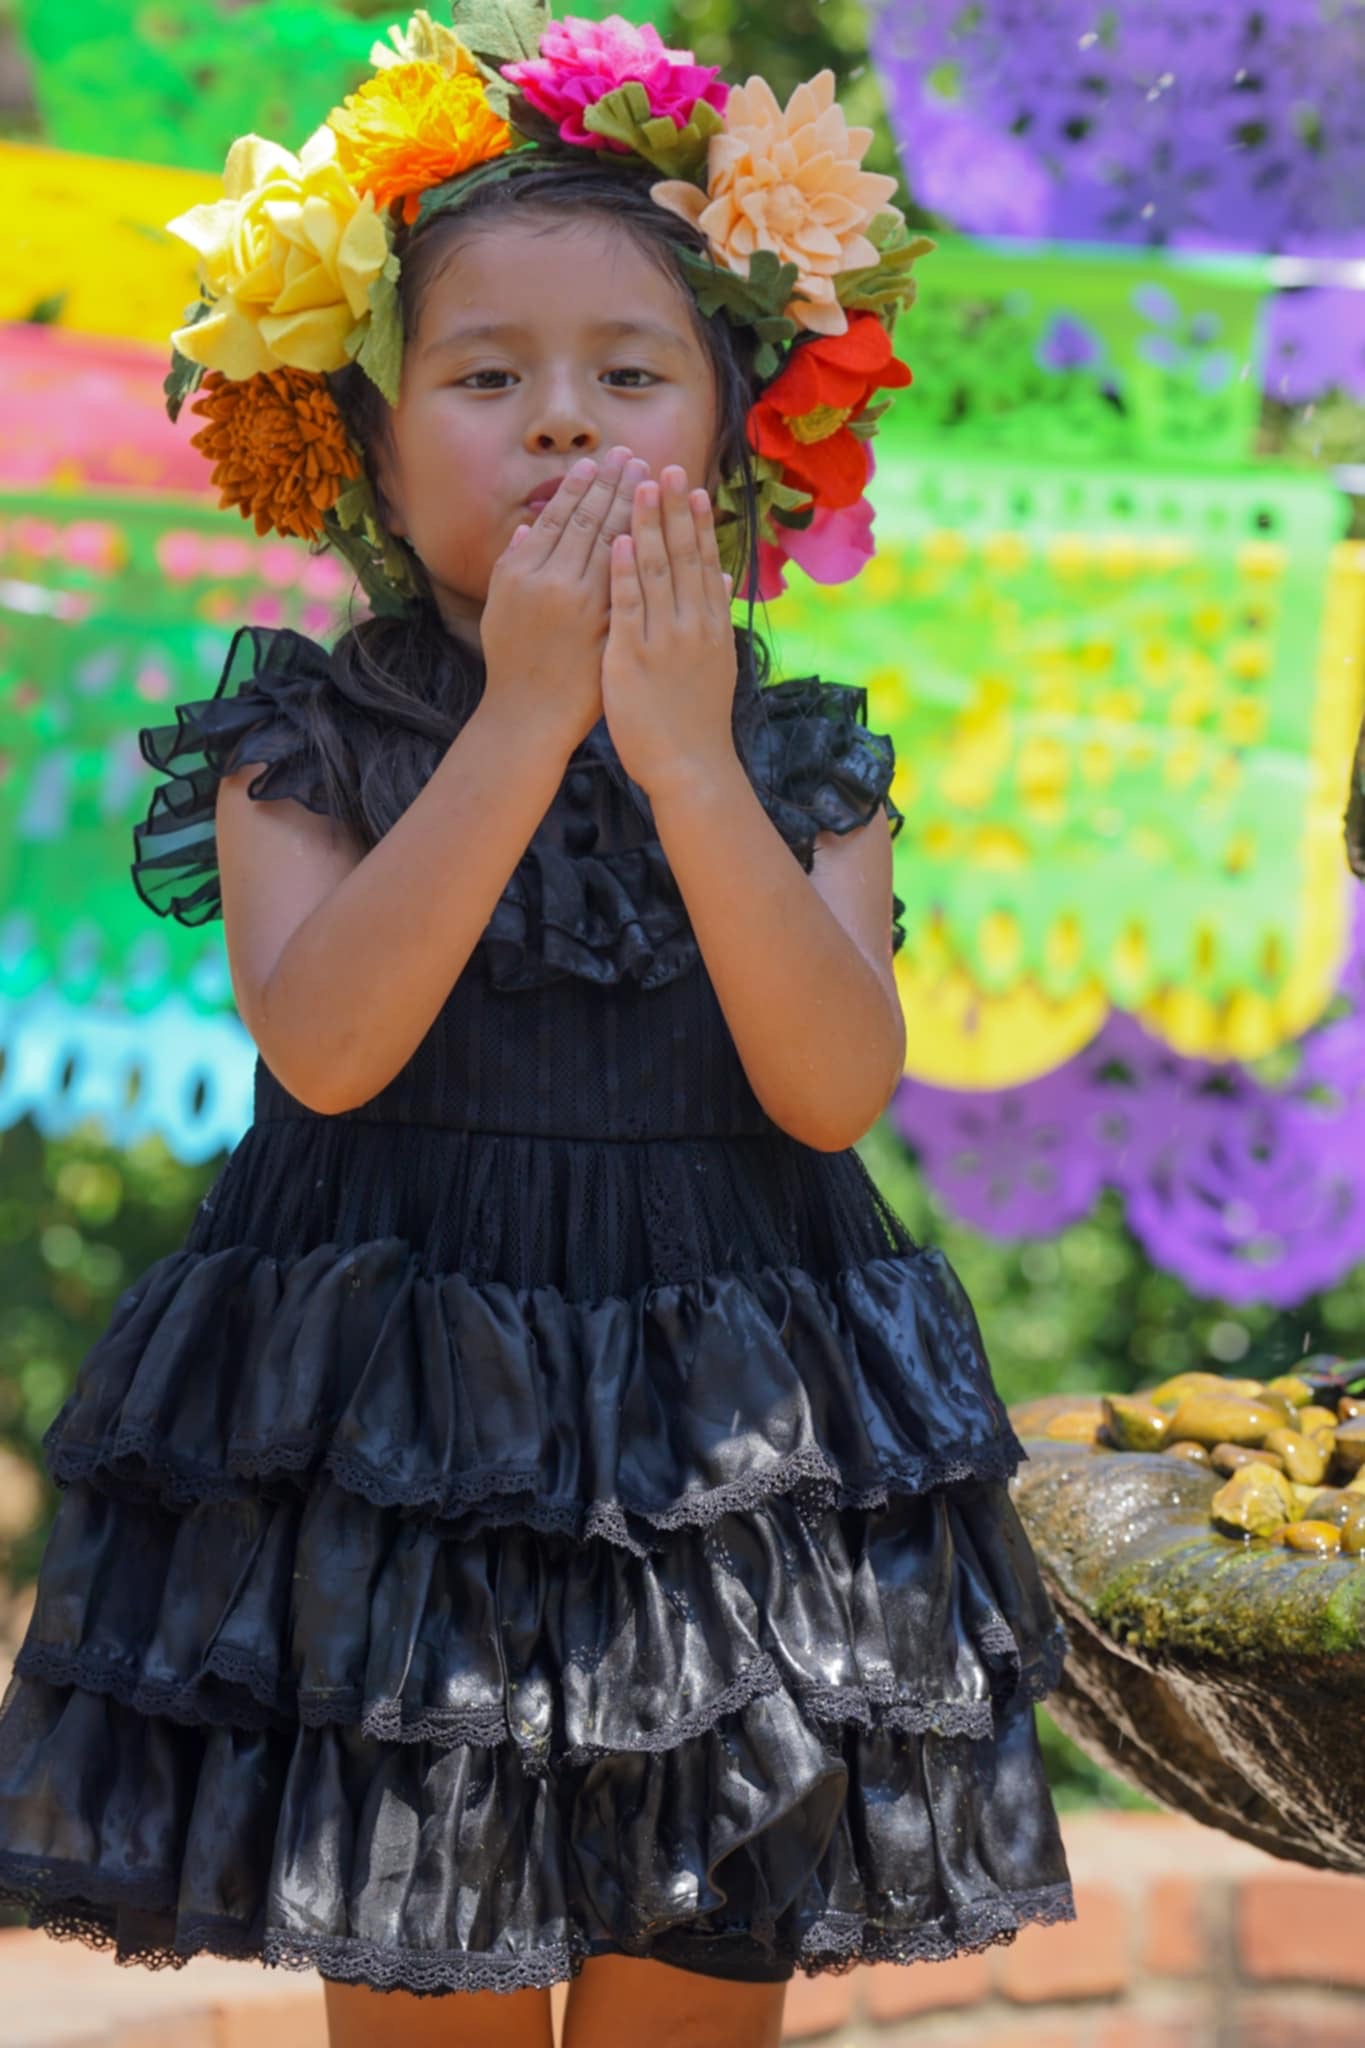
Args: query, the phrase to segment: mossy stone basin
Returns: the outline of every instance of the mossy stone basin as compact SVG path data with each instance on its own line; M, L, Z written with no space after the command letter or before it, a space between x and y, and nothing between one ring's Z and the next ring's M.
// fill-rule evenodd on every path
M1098 1397L1059 1395L1017 1405L1010 1414L1028 1454L1010 1486L1072 1643L1061 1684L1047 1708L1085 1752L1161 1803L1291 1860L1342 1871L1365 1872L1365 1555L1327 1546L1296 1548L1284 1531L1233 1527L1214 1520L1214 1502L1245 1489L1249 1445L1220 1444L1222 1468L1170 1449L1119 1449L1117 1430L1136 1442L1142 1433ZM1339 1486L1352 1467L1350 1446L1337 1451L1329 1427L1326 1443L1337 1488L1315 1495L1327 1508L1345 1498L1338 1522L1356 1515L1360 1489ZM1257 1447L1258 1475L1279 1469L1275 1484L1285 1487L1283 1460ZM1288 1489L1305 1510L1312 1488Z

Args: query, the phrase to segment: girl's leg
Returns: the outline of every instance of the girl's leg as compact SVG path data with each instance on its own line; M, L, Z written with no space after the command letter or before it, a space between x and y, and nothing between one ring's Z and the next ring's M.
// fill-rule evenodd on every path
M786 1983L748 1983L711 1978L663 1962L615 1955L588 1958L569 1990L562 2048L615 2048L615 2043L638 2042L653 2048L779 2048Z
M554 2048L550 1993L545 1990L457 1992L436 1996L419 1996L399 1990L382 1992L325 1978L324 1987L329 2048L513 2048Z

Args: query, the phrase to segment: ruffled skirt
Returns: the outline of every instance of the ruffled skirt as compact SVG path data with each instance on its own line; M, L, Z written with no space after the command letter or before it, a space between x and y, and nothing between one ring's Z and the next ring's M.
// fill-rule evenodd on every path
M344 1149L385 1142L326 1125L284 1138L252 1130L207 1201L187 1244L148 1268L121 1298L43 1444L60 1494L30 1625L0 1711L0 1888L40 1926L114 1948L119 1961L178 1965L194 1952L318 1969L327 1977L424 1992L547 1985L616 1952L753 1979L911 1960L1009 1941L1021 1925L1075 1914L1032 1705L1058 1682L1064 1640L1006 1486L1023 1451L995 1394L972 1312L940 1255L887 1237L891 1227L854 1155L783 1157L780 1170L815 1176L823 1199L789 1213L857 1219L839 1258L810 1264L761 1262L762 1245L722 1269L658 1278L675 1257L689 1149L540 1141L510 1235L508 1180L483 1155L508 1140L444 1132L442 1196L422 1224L309 1244L280 1207L309 1144L329 1201L354 1202ZM621 1276L637 1285L574 1292L562 1283L575 1241L602 1247L615 1173L637 1182L633 1214L671 1219L659 1242L617 1228ZM460 1267L432 1263L437 1238L462 1237ZM638 1199L642 1173L673 1199L656 1210ZM725 1141L709 1148L713 1182L724 1183Z

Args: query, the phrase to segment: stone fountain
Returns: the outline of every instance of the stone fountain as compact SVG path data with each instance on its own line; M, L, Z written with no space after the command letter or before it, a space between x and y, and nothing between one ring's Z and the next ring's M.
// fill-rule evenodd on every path
M1017 1405L1010 1414L1029 1455L1010 1486L1072 1643L1061 1685L1047 1702L1052 1715L1087 1754L1163 1804L1291 1860L1346 1872L1365 1872L1365 1456L1365 1364L1319 1358L1270 1383L1187 1372L1133 1396L1054 1396Z

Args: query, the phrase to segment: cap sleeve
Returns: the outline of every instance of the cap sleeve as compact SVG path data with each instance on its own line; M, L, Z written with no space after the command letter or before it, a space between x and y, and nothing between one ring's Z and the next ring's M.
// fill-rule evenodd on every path
M864 686L835 683L816 676L784 680L759 691L766 716L754 734L758 753L756 785L764 806L808 873L813 863L816 837L823 830L843 835L870 822L879 810L885 811L893 840L905 822L889 792L897 764L892 736L867 729L867 692ZM897 952L905 940L904 902L893 894L892 950Z
M327 650L293 630L244 626L234 635L213 697L175 706L175 723L142 728L137 737L143 760L168 778L153 790L145 818L134 825L133 883L143 901L154 911L193 928L222 915L215 827L216 792L223 776L252 761L263 765L246 789L253 800L292 797L317 813L329 810L321 761L307 716L306 703L331 674Z

